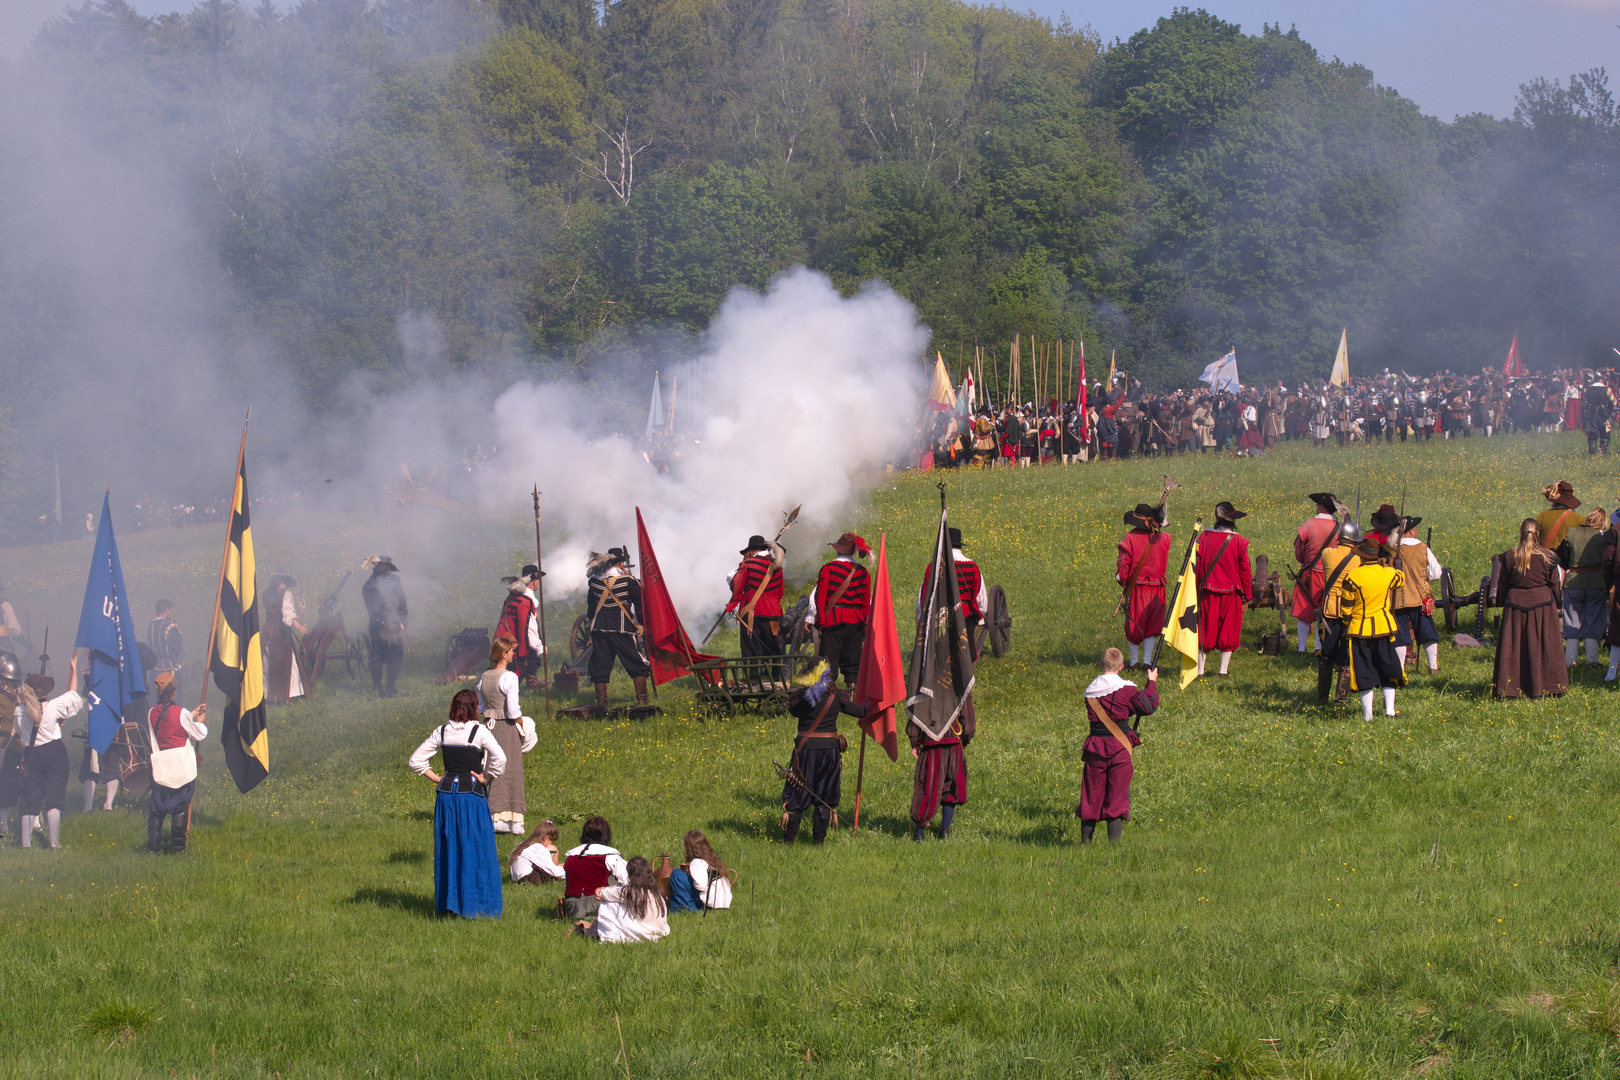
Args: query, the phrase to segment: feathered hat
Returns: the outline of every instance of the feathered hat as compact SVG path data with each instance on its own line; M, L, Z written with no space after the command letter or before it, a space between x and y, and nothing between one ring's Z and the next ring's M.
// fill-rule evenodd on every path
M866 541L858 535L851 532L844 532L839 538L829 544L838 554L847 556L853 553L864 559L871 556L870 548Z

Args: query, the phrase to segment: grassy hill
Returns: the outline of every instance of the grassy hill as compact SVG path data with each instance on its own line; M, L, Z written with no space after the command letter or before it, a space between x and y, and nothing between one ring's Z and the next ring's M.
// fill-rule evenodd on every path
M570 941L550 914L559 890L508 886L504 919L471 924L432 918L430 788L403 765L449 698L431 679L444 630L491 621L502 574L524 553L524 523L491 523L438 536L403 522L299 536L260 515L261 567L299 573L313 599L361 556L381 548L423 575L412 598L425 622L402 700L376 701L335 677L312 703L272 711L272 778L247 797L234 793L215 738L205 744L193 847L183 858L144 855L144 806L67 817L64 853L0 849L6 979L0 980L0 1071L12 1076L1081 1077L1529 1077L1614 1075L1620 1025L1612 794L1620 777L1613 691L1584 669L1566 700L1491 702L1489 650L1441 648L1442 673L1401 693L1399 719L1364 725L1352 705L1317 709L1310 661L1240 653L1229 680L1166 691L1160 713L1144 722L1131 822L1120 845L1079 848L1080 692L1119 633L1111 565L1123 509L1156 496L1161 471L1177 473L1171 528L1178 540L1221 497L1250 512L1241 527L1277 564L1314 490L1363 491L1364 510L1405 497L1461 581L1475 580L1560 474L1592 505L1614 506L1606 460L1588 460L1578 437L1519 437L1339 451L1286 448L1260 461L1213 457L943 477L970 551L1009 592L1016 622L1013 654L979 667L980 735L970 749L970 796L949 842L905 840L910 761L869 754L862 829L817 849L778 842L779 787L769 763L790 753L785 720L700 721L681 683L663 688L664 717L644 723L546 722L526 766L531 818L554 817L571 843L585 815L605 814L626 853L677 852L682 831L701 826L742 876L734 911L676 919L665 943L626 949ZM121 550L140 617L159 592L176 599L196 646L215 580L219 536L197 530L126 537ZM887 532L903 639L938 507L935 474L897 476L848 523L872 539ZM38 634L47 618L64 655L89 549L84 543L5 552L4 576Z

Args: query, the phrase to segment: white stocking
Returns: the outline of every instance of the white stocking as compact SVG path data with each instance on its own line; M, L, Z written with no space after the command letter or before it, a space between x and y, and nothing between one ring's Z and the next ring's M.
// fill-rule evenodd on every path
M1397 645L1395 648L1400 664L1404 667L1407 658L1408 646Z
M1362 706L1364 721L1370 722L1372 719L1372 712L1374 691L1368 690L1360 693L1360 699Z
M1576 660L1579 644L1577 639L1566 639L1564 643L1564 650L1566 667L1574 666Z
M1142 644L1142 651L1143 663L1147 666L1153 666L1156 653L1156 648L1159 640L1157 636L1152 636L1146 638Z
M1586 663L1589 665L1594 665L1598 662L1599 648L1599 640L1596 638L1587 638L1585 641L1585 651Z
M1128 643L1129 664L1134 665L1138 662L1141 646L1135 643Z
M1438 643L1428 643L1424 648L1430 671L1438 671ZM1595 664L1595 657L1593 661Z
M1620 647L1611 646L1609 654L1609 666L1605 677L1606 681L1615 681L1620 674ZM0 826L3 826L3 816L0 816Z
M1233 652L1229 650L1221 652L1220 667L1220 673L1224 675L1228 673L1229 665Z
M84 812L89 813L93 808L95 786L95 780L87 779L82 781L84 804Z
M60 832L61 810L51 809L46 814L49 838L49 846L53 849L60 848Z
M21 846L26 849L31 847L32 834L35 826L35 817L32 815L25 814L21 816Z
M1383 687L1383 692L1386 715L1392 717L1396 715L1395 705L1396 687Z
M1198 655L1198 661L1197 665L1198 675L1201 676L1205 674L1205 669L1207 653L1201 650Z
M1297 646L1298 652L1302 653L1306 652L1306 645L1308 628L1308 624L1303 620L1296 620L1297 642Z
M120 781L116 779L111 779L106 782L106 795L104 809L109 811L113 809L114 801L120 786Z

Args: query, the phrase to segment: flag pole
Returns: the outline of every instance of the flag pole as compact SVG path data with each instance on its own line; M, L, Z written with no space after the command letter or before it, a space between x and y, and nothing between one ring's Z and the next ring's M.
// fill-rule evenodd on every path
M211 664L216 638L223 584L229 557L232 530L236 512L234 501L236 490L241 481L242 469L245 453L245 442L248 425L251 415L251 406L249 406L244 422L239 451L237 465L232 484L233 492L233 504L226 516L226 537L216 591L216 600L210 625L209 644L204 656L204 668L201 679L201 693L198 709L202 709L206 702L208 672Z
M543 566L543 553L541 540L539 498L540 493L536 484L533 489L533 498L537 559L536 569L541 572L536 584L540 619L540 629L542 644L543 685L547 720L552 720L552 709L549 694L550 683L547 634L544 603Z
M858 763L857 786L855 797L854 816L852 832L852 836L858 832L862 785L864 773L864 757L868 734L866 729L863 725Z

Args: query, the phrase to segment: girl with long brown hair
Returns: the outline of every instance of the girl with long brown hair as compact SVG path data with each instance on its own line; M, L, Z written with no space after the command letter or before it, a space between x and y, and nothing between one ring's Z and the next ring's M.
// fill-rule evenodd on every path
M1552 552L1543 547L1541 526L1534 517L1522 520L1517 545L1496 558L1500 567L1492 599L1503 608L1493 675L1493 697L1561 695L1567 691L1567 673L1560 646L1562 635L1562 573Z
M657 940L668 935L667 905L649 860L638 856L630 859L626 865L627 882L623 885L606 886L598 889L596 895L602 902L595 921L580 921L576 926L576 932L604 941L620 943Z

